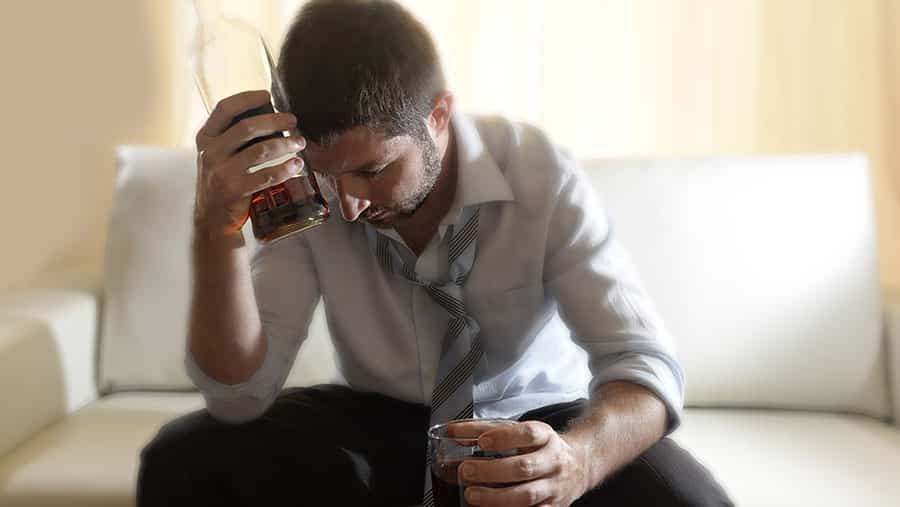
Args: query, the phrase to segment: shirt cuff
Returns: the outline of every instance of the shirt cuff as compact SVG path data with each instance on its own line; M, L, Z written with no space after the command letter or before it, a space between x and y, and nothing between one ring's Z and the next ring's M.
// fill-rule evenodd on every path
M643 354L627 354L614 363L595 374L590 386L590 392L594 393L604 384L616 381L625 381L635 383L649 390L664 403L667 413L667 427L664 437L675 431L681 424L684 399L684 377L679 365L671 365L666 361L659 357Z
M273 368L271 364L274 358L273 347L269 346L263 363L257 371L246 381L236 384L224 384L208 376L197 363L189 347L186 347L185 360L186 372L201 392L206 402L207 409L213 417L223 422L234 424L249 422L261 416L272 404L280 391L281 383L272 377Z

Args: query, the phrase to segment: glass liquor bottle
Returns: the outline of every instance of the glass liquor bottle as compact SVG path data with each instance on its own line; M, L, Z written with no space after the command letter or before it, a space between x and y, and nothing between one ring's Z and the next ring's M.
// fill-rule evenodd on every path
M290 107L277 68L266 43L260 33L248 23L234 17L227 16L221 7L221 0L194 0L198 18L191 58L196 85L207 111L211 113L220 100L243 91L265 89L270 91L272 99L270 104L244 112L235 117L229 127L250 116L276 112L289 112ZM254 235L259 243L266 244L324 223L330 215L330 210L320 191L314 175L304 168L303 172L284 182L254 193L251 199L249 214ZM290 154L249 168L249 172L280 164L297 155ZM288 134L283 132L253 139L238 149L242 150L259 142Z

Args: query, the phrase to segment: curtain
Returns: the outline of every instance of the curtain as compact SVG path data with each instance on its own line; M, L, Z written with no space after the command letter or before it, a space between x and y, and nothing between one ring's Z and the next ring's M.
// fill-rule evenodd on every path
M872 163L884 283L900 288L900 80L900 2L888 0L560 0L402 0L405 5L426 24L436 40L449 81L461 110L487 114L500 114L542 126L552 138L581 158L687 156L805 152L865 151ZM222 0L227 9L256 25L277 53L285 28L304 0ZM184 115L185 140L188 144L206 115L189 79L185 79L182 96L190 114ZM184 8L183 33L192 25L188 10Z

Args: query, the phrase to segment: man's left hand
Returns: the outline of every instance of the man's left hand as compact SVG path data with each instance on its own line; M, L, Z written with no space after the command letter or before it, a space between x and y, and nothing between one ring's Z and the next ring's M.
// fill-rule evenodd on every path
M472 506L520 506L524 507L537 506L567 507L581 496L588 488L588 473L583 452L543 422L529 421L507 426L502 426L484 433L479 438L479 445L483 450L497 451L520 450L519 455L491 460L467 460L460 468L461 477L465 484L471 484L465 491L465 500Z

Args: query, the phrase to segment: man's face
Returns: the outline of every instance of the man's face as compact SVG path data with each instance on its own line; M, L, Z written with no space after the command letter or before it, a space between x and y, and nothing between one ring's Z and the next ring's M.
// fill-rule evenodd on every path
M378 228L391 228L402 224L421 204L432 190L442 166L434 144L429 137L424 146L406 134L387 139L379 130L361 126L349 130L338 136L335 142L326 146L310 143L303 154L309 169L314 171L327 200L338 199L344 219L350 221L361 219Z

